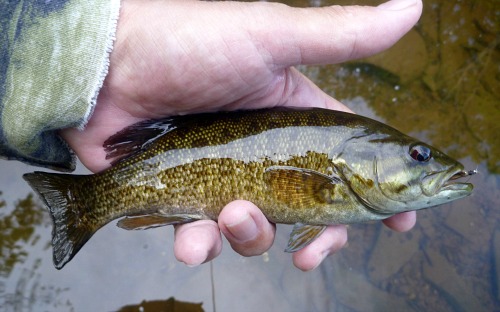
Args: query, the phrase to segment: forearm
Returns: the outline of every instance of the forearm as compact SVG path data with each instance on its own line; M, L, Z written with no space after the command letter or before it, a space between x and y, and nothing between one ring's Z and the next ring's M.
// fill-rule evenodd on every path
M0 4L1 12L7 12L0 21L1 32L0 93L0 157L19 160L32 164L63 170L72 170L74 166L74 159L66 144L57 135L56 129L71 127L83 127L91 115L98 93L108 69L108 55L112 48L119 8L119 0L83 1L71 0L67 1L59 0L45 4L29 3Z

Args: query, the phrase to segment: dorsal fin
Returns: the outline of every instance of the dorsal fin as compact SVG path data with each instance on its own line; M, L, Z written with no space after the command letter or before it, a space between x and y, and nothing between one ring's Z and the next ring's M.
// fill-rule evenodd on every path
M105 159L116 158L111 164L115 164L145 151L145 157L153 157L158 150L148 148L157 143L162 144L160 149L162 152L177 148L192 148L213 145L225 144L240 138L261 133L269 130L287 127L320 126L336 125L339 120L343 122L344 114L333 114L327 110L315 109L279 108L260 109L256 110L224 112L201 113L179 116L174 116L157 120L147 120L130 126L112 136L103 144L107 155Z
M174 122L175 118L167 118L156 120L148 120L137 123L127 127L108 138L104 143L103 146L106 152L106 159L116 158L111 164L115 164L143 150L150 144L162 136L178 127Z

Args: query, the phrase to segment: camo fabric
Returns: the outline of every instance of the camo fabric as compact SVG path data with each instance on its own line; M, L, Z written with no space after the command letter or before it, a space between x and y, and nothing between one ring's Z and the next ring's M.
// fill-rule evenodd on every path
M108 70L109 54L112 48L120 4L119 0L60 0L44 1L32 0L24 1L0 1L0 158L20 160L29 164L65 171L74 171L75 160L71 150L57 134L58 129L73 126L83 128L92 113L96 98Z

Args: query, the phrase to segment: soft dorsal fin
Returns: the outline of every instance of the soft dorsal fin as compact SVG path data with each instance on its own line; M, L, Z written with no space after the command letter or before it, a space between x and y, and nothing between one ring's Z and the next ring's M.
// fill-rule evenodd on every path
M163 151L175 148L195 147L208 143L207 134L213 137L214 133L210 132L204 132L204 137L197 141L193 139L192 133L199 133L216 122L221 119L217 114L211 113L201 113L200 114L172 116L163 119L149 120L142 121L127 127L110 137L104 142L103 146L106 152L106 159L116 158L112 163L113 165L148 149L148 147L161 138L164 138L161 150Z
M104 142L103 146L106 152L106 159L117 158L111 163L114 164L137 153L138 152L145 149L148 145L169 132L177 128L176 118L169 117L167 118L156 120L148 120L131 125L118 132L110 137Z

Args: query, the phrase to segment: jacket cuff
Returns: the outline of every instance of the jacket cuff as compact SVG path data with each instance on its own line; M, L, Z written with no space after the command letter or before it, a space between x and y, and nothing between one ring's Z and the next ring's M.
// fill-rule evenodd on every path
M0 50L0 55L4 61L0 62L0 157L10 159L20 160L26 163L63 171L72 171L75 167L75 157L63 140L57 134L57 130L69 127L78 127L83 128L93 112L97 96L108 70L110 53L113 45L120 4L120 0L97 0L91 1L65 0L54 0L49 2L34 1L0 5L3 12L0 23L2 41L7 43Z

